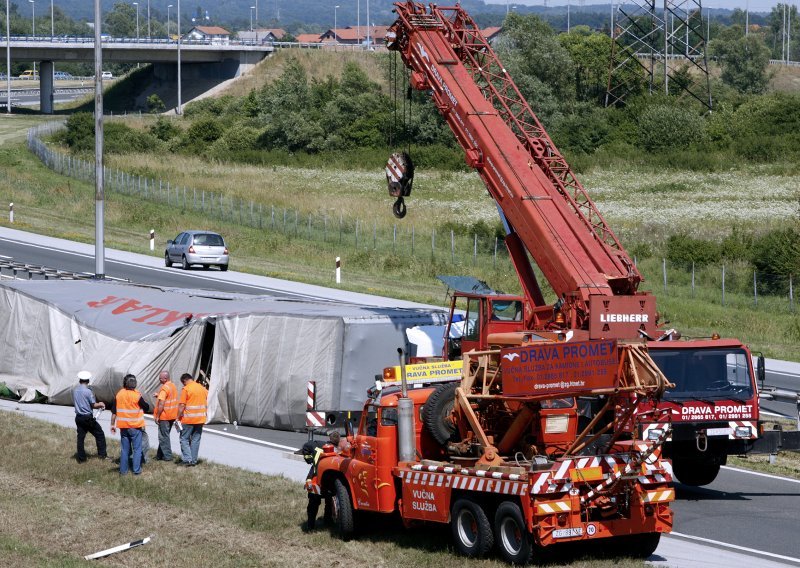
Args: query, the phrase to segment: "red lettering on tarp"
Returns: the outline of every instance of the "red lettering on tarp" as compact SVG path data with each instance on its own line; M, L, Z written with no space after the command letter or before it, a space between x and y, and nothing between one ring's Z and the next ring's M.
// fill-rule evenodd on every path
M150 312L143 316L134 319L131 321L138 322L143 322L146 320L170 311L170 310L162 308L158 308L150 306L147 306L146 311Z
M130 299L121 305L113 310L111 313L117 315L129 312L138 311L151 308L152 306L145 304L141 304L138 300Z
M125 299L114 296L111 295L100 301L93 301L87 302L88 307L97 308L104 307L116 303Z
M549 343L501 350L501 364L503 388L504 394L526 396L561 394L567 394L595 389L612 388L616 385L618 360L616 341L611 340L594 340L585 342Z
M195 315L191 312L186 312L170 311L163 319L159 321L147 322L148 325L159 326L165 327L175 323L181 320L185 319L190 316L192 317Z

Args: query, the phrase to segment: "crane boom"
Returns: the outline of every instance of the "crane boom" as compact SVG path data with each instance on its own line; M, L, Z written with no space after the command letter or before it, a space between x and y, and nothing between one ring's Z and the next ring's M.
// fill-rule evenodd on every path
M577 329L596 329L602 336L637 336L637 330L655 333L655 298L637 290L642 278L629 256L561 155L474 21L460 6L441 7L408 1L395 3L397 18L387 36L387 47L399 52L404 64L411 69L411 85L416 89L428 91L466 154L466 162L478 172L507 222L509 251L527 298L535 307L542 308L544 303L527 255L532 257L562 302L568 326ZM612 314L610 323L628 323L616 333L608 321L600 321L600 312ZM598 321L591 321L593 312L598 313Z

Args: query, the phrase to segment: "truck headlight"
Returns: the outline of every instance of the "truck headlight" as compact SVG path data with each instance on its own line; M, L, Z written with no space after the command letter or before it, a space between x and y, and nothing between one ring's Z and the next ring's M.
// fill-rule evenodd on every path
M656 441L662 436L664 432L664 428L653 428L649 430L648 429L647 438L650 441Z
M737 438L752 438L752 428L748 426L739 426L735 428L734 435Z

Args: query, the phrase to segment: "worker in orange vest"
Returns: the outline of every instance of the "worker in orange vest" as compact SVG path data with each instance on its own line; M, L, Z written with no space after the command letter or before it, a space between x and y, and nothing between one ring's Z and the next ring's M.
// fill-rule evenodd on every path
M129 468L129 461L132 457L132 467L134 475L141 475L142 453L142 437L145 426L144 413L150 411L150 406L136 389L137 381L135 375L129 374L123 378L123 388L117 393L112 411L111 424L111 432L115 433L119 426L121 442L120 475L127 475Z
M159 444L156 456L156 460L170 461L173 459L170 440L170 433L178 414L178 394L176 386L170 379L170 375L168 371L164 370L159 374L159 379L161 386L158 392L154 393L156 400L156 405L153 414L154 420L158 427L158 434Z
M181 424L180 441L182 460L179 465L187 467L197 465L199 448L203 427L207 418L207 407L208 391L201 385L195 381L191 374L185 372L180 379L183 386L179 401L177 418Z

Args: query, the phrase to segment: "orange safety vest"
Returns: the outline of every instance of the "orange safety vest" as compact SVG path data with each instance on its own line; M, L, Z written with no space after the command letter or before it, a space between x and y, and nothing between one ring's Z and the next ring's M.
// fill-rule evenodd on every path
M187 424L205 424L207 413L207 403L208 391L201 385L194 381L189 381L183 388L180 398L180 403L185 405L182 419L182 423Z
M116 395L116 413L117 417L116 424L117 428L144 428L145 424L143 411L139 404L141 394L136 390L130 390L122 388Z
M157 399L163 401L163 407L159 418L162 420L176 420L178 413L178 396L177 389L174 383L170 381L168 381L161 386Z

